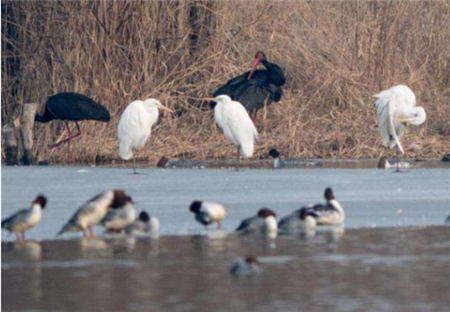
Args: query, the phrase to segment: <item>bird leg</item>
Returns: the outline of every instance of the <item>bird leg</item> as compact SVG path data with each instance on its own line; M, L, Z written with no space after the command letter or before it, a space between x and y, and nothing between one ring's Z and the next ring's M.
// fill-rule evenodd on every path
M396 148L396 168L395 172L401 172L399 168L399 149L397 145Z
M26 239L25 235L25 231L23 231L21 232L22 236L22 241L23 243Z
M217 229L221 229L221 222L217 222Z
M92 227L90 227L88 228L89 232L89 237L92 238L94 237L94 233Z
M16 241L20 243L21 241L21 236L20 232L16 232L15 234L16 238Z
M86 229L82 229L83 236L84 238L87 237L85 230Z
M69 130L69 137L59 142L55 143L51 145L49 145L49 148L54 148L58 147L63 144L67 142L71 143L70 142L70 140L74 138L82 135L81 129L80 128L78 122L75 122L78 131L79 132L72 136L71 136ZM66 121L66 126L69 127L67 123Z
M253 109L250 115L251 119L252 119L253 123L256 123L257 115L258 110L257 109Z
M133 174L137 174L136 167L136 160L134 156L133 157Z
M240 154L239 150L240 148L238 145L237 150L237 164L236 171L239 171L240 159Z

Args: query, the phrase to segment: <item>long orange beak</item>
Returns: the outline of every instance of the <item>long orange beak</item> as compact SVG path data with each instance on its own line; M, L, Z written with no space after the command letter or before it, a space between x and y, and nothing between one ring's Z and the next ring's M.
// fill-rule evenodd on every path
M248 80L250 80L257 67L260 62L260 61L259 57L256 57L253 64L252 69L247 79Z

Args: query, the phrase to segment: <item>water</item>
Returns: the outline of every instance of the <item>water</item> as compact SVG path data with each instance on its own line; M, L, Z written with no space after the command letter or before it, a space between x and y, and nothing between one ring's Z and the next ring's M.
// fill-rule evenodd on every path
M229 207L229 214L225 220L224 229L232 232L243 218L253 215L260 207L268 207L276 211L280 218L303 205L313 202L323 202L323 191L328 186L333 187L336 196L346 210L346 228L357 228L394 226L441 225L450 213L450 170L441 168L431 169L413 169L403 173L394 173L390 170L364 169L293 169L273 170L267 169L234 171L230 169L141 169L139 175L132 175L130 169L118 168L62 167L2 167L2 218L23 207L28 207L31 201L39 192L48 196L49 202L41 223L27 233L28 237L37 240L54 239L57 232L79 206L98 193L113 188L122 188L132 196L139 210L144 209L161 220L161 235L183 235L205 233L188 211L190 203L195 199L220 201ZM2 230L2 240L13 240L6 233ZM101 233L102 229L98 228L96 233Z
M397 312L448 311L450 288L450 227L411 227L360 229L347 229L341 236L325 230L308 239L281 236L274 240L256 238L219 235L212 230L209 235L167 236L159 239L141 238L106 239L102 238L45 241L41 242L29 241L24 244L2 243L2 308L6 311L32 310L37 311L201 311L338 311ZM262 264L262 270L258 275L236 277L229 274L229 267L241 257L250 254L258 256Z

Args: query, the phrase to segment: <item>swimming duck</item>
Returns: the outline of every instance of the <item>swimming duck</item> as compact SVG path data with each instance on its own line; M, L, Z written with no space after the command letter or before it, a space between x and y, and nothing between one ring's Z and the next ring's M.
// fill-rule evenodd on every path
M30 208L21 210L9 216L1 221L1 227L7 230L11 233L15 233L17 241L22 242L26 240L25 235L25 231L30 229L37 225L40 221L47 202L47 198L43 195L38 195L33 201Z
M230 269L230 274L237 276L247 276L256 274L260 273L261 269L261 267L260 263L256 257L252 256L249 256L235 263L234 263Z
M205 228L209 225L213 223L217 223L217 229L221 228L221 222L225 217L227 213L227 208L223 205L219 203L211 201L194 201L190 206L190 211L195 214L195 219L200 223L205 226Z
M299 210L295 211L291 214L282 219L278 224L278 227L281 232L294 234L297 233L305 233L314 231L317 223L316 218L320 216L315 211L310 208L303 207Z
M154 235L158 234L160 226L160 224L159 220L155 217L151 217L147 212L143 211L141 211L137 220L136 220L125 228L125 232L130 234L134 234L147 233Z
M88 236L93 237L93 226L94 226L100 223L107 213L109 208L118 208L123 206L130 202L132 203L132 199L122 190L115 189L113 190L109 190L94 197L81 206L72 216L69 220L58 233L58 236L66 232L77 231L82 231L84 238L86 235L86 230L90 231Z
M331 188L327 188L325 191L324 196L326 200L326 205L318 204L305 207L311 209L315 214L317 225L338 225L343 223L345 219L345 215L344 210L340 203L335 199L334 194Z
M255 233L266 234L277 234L278 226L275 212L267 208L263 208L258 211L256 216L244 219L236 230L236 232L243 234L251 234Z
M278 169L283 167L284 166L284 162L280 159L280 153L275 149L271 149L269 152L269 156L270 156L274 159L274 163L273 165L275 169Z

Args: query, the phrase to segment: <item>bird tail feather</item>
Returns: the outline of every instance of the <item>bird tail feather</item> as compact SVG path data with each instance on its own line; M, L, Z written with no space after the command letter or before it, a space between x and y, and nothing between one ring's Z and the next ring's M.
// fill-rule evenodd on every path
M119 150L119 154L121 158L125 160L129 160L133 155L132 149L126 140L122 140L120 143Z

